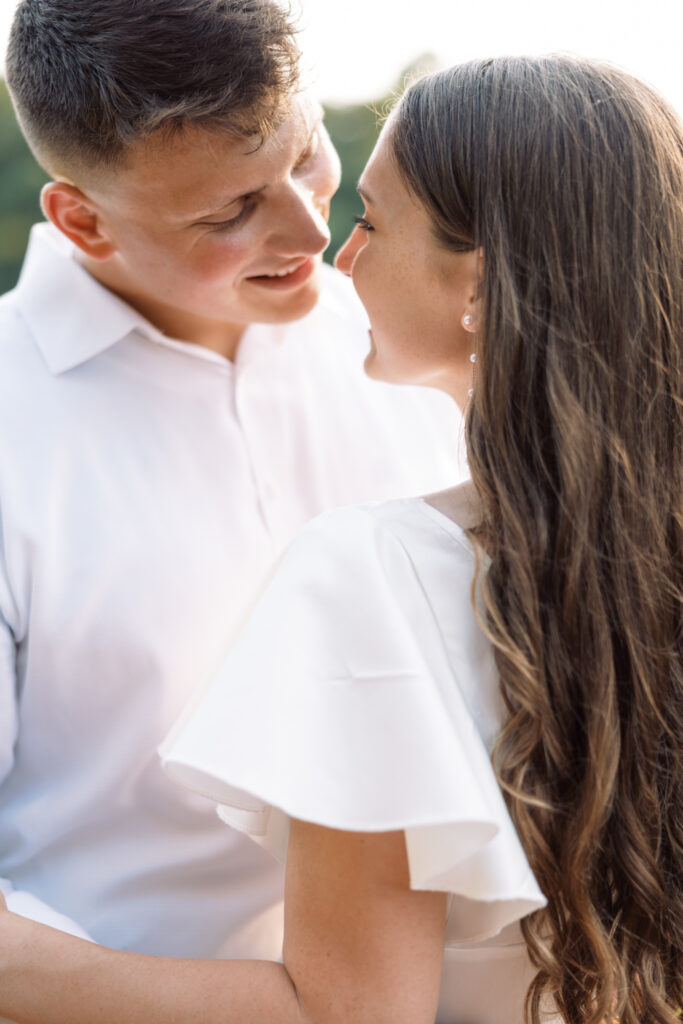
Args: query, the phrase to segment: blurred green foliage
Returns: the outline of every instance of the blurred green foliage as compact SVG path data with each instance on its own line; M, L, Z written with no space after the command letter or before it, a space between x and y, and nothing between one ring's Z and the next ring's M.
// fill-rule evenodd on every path
M332 202L330 217L331 242L325 254L325 260L330 263L352 229L354 215L362 213L363 206L356 191L356 186L365 165L373 149L379 130L380 122L376 106L326 107L325 124L341 160L342 170L341 185Z
M47 177L33 157L19 130L5 84L0 78L0 294L12 288L17 281L31 225L42 218L39 203L40 190ZM326 125L340 156L343 170L341 186L332 204L330 222L332 242L324 256L330 263L351 230L354 215L363 209L355 190L357 182L376 141L383 112L389 101L382 100L366 106L328 107L326 111ZM414 65L424 68L429 55ZM412 72L409 68L401 80Z
M0 295L12 287L16 282L26 246L30 226L42 217L39 204L40 189L48 178L35 161L19 130L4 82L0 80Z

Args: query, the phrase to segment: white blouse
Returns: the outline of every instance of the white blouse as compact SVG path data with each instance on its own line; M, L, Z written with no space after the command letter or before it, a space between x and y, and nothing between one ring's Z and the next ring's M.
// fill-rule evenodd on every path
M283 860L286 856L290 816L349 832L404 829L412 888L444 891L451 895L439 1021L462 1024L521 1024L524 993L533 973L518 927L519 919L545 903L527 861L493 772L489 756L504 717L491 645L477 623L470 596L474 567L474 553L463 529L419 498L367 506L342 508L317 517L292 544L214 683L183 717L161 751L166 770L174 779L218 802L220 817Z

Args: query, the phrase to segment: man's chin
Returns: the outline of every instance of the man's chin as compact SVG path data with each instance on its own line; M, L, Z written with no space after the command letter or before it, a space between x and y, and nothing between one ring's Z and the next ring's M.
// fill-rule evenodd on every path
M318 266L315 271L307 281L299 288L294 291L275 293L264 297L263 303L258 303L257 312L253 321L269 323L287 323L301 319L313 310L319 299L322 285L320 268Z

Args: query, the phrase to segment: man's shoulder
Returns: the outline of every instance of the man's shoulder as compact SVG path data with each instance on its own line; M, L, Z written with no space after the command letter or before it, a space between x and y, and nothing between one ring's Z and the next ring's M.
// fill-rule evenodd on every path
M18 300L17 288L0 296L0 433L5 433L9 424L23 422L28 417L35 416L37 407L44 407L45 399L51 390L52 376Z
M0 296L0 362L5 370L16 364L17 360L25 351L26 343L30 343L30 333L21 312L17 297L17 289L15 288Z
M16 293L17 290L15 286L13 289L9 290L0 296L0 314L3 318L3 322L7 322L7 318L13 316L17 310Z
M42 309L44 287L27 285L27 281L39 260L37 255L48 246L55 245L51 238L58 233L49 225L41 223L33 226L18 282L15 286L0 297L0 373L8 384L8 378L37 367L45 369L44 361L40 359L34 332L31 327L31 315ZM49 276L43 271L42 278Z

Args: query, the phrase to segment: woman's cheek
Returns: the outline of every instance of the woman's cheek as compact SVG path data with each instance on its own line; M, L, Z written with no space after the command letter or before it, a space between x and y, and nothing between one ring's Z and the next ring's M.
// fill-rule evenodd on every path
M356 291L368 314L372 318L373 312L381 309L385 297L383 293L381 269L377 267L364 246L355 256L352 272L352 280Z

